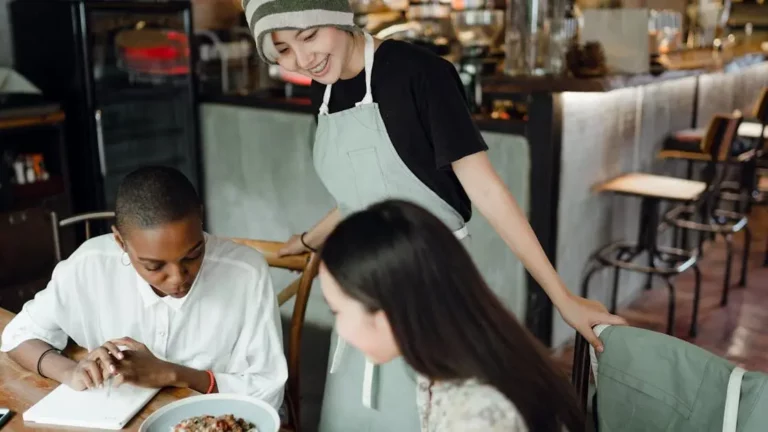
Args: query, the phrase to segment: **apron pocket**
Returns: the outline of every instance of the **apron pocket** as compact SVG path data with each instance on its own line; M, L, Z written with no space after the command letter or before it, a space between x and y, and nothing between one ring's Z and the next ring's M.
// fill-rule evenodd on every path
M387 198L387 188L380 164L376 148L375 147L349 151L348 155L354 174L357 197L357 206L359 210L369 205Z

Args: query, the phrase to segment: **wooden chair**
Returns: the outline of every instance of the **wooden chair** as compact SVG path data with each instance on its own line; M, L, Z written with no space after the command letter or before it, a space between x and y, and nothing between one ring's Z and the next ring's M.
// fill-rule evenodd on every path
M238 238L231 238L232 241L255 249L264 255L270 267L302 272L299 278L278 293L278 302L281 306L293 297L296 297L291 321L288 354L288 379L286 391L286 405L288 409L288 418L281 430L299 432L301 427L300 392L300 366L302 333L306 310L312 283L317 274L320 260L317 254L305 254L278 258L277 253L284 244L279 242Z
M77 215L59 220L58 215L54 212L51 213L53 235L55 247L55 256L57 263L63 259L63 254L61 238L61 229L69 227L75 227L82 223L84 227L84 240L89 240L92 236L92 223L99 221L108 221L114 219L116 213L112 212L107 211L103 212L94 212Z

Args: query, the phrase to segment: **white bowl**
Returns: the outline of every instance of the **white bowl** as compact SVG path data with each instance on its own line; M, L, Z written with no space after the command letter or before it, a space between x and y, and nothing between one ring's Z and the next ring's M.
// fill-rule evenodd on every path
M229 414L242 419L255 425L259 432L278 432L280 427L280 421L277 411L271 406L265 402L251 397L231 394L212 394L195 396L183 399L170 404L153 413L140 425L139 432L170 432L171 428L183 420L193 417L206 415L217 416Z

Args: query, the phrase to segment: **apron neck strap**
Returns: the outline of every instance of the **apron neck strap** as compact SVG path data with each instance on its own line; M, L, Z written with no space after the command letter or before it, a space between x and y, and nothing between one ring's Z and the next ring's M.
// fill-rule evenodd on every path
M371 84L372 71L374 59L374 39L369 33L365 32L364 34L365 40L364 59L366 90L365 96L360 102L356 103L356 106L373 103ZM332 85L330 84L326 86L323 97L323 102L320 108L320 115L327 115L329 111L328 107L331 95Z
M366 92L363 100L357 103L357 105L368 104L373 103L371 84L372 71L374 59L374 41L372 36L368 32L364 33L365 39L365 49L364 54L365 70Z

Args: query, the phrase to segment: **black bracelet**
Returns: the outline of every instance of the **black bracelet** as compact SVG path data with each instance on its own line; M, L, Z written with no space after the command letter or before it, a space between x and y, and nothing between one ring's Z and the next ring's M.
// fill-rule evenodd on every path
M46 355L50 353L56 351L59 355L62 352L55 348L50 348L43 352L38 359L37 364L37 373L44 378L49 378L41 372L41 367L42 361Z
M313 248L307 244L304 238L307 233L308 232L303 232L300 237L300 240L303 246L312 252L316 252L316 250L317 249Z

